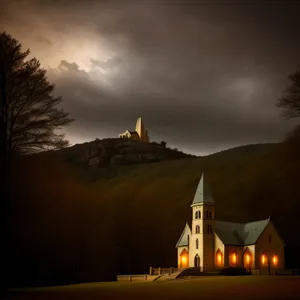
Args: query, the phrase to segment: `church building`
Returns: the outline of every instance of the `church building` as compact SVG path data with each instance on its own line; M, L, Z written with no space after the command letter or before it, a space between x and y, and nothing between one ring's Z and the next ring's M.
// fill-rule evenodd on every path
M279 269L284 269L284 242L283 242L270 218L248 223L238 223L219 221L215 219L216 215L216 206L209 187L204 181L204 175L202 175L191 206L192 214L192 227L187 222L176 245L178 256L178 268L199 267L201 271L211 271L230 266L233 267L244 267L249 270L259 270L274 273Z
M126 138L134 140L137 140L145 142L149 142L149 140L148 131L145 129L144 124L142 118L138 118L136 125L135 131L130 131L126 130L124 133L120 134L119 133L119 138Z

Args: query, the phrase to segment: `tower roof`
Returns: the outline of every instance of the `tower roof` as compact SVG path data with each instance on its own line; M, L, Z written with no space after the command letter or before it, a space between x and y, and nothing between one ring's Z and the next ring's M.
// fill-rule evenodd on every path
M204 182L204 175L203 172L195 194L193 201L191 205L192 206L199 204L210 204L215 205L209 186Z

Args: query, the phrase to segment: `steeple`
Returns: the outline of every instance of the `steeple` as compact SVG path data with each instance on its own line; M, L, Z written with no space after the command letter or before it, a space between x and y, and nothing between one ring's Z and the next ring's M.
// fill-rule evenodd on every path
M136 126L136 131L138 134L141 140L143 140L145 134L145 130L143 121L141 117L137 119Z
M202 171L202 174L192 203L191 206L202 204L206 204L215 205L209 186L204 182L204 175Z

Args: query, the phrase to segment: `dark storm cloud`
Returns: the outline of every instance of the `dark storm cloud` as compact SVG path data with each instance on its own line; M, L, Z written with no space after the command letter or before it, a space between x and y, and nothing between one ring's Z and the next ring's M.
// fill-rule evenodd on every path
M300 23L298 1L270 1L262 3L251 1L138 1L60 1L58 5L51 1L11 1L2 17L3 23L18 39L30 41L35 55L47 64L52 58L59 67L49 69L49 78L57 84L56 92L64 97L64 106L77 120L67 131L71 141L77 142L99 137L115 136L126 129L133 129L136 117L142 116L153 140L165 140L172 145L190 152L204 153L241 144L276 141L282 139L286 131L291 128L291 123L280 118L280 112L274 105L287 83L286 76L300 66L298 30ZM84 46L82 54L72 59L73 52ZM88 69L83 67L82 55L91 63ZM103 50L89 51L98 41ZM19 7L26 8L26 15L20 15ZM27 28L33 29L30 37L25 34ZM76 34L79 38L74 40Z

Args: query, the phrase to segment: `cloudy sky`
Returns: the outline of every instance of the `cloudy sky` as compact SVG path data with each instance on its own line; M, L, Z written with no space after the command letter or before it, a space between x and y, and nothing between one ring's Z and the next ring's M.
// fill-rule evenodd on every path
M283 92L288 82L286 77L300 67L300 41L299 37L300 19L300 1L260 1L194 0L97 0L61 0L0 0L0 31L5 30L19 40L25 48L30 48L32 55L39 59L43 67L48 69L48 79L56 84L56 93L64 98L63 106L77 121L65 130L72 144L106 137L115 137L127 129L132 130L138 117L142 116L151 139L157 141L165 140L170 146L191 153L206 154L243 144L280 141L296 122L284 120L275 106L276 100Z

